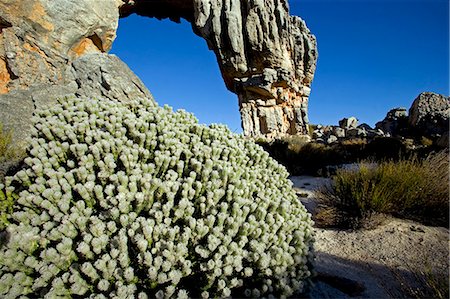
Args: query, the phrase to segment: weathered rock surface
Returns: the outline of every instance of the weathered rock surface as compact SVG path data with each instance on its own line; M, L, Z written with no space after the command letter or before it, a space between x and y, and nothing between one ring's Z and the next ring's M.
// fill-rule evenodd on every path
M423 92L414 101L409 111L409 123L412 128L425 135L434 135L438 134L441 135L449 131L450 105L450 97L429 92Z
M152 98L151 94L140 79L131 71L125 63L120 60L117 56L101 53L97 54L88 54L81 57L73 62L68 76L68 80L77 82L78 87L76 95L92 97L99 96L106 98L115 99L122 101L138 98Z
M287 1L271 0L264 1L242 0L196 0L182 1L178 0L160 1L125 0L121 10L123 16L134 12L141 15L178 20L180 16L191 22L195 33L205 38L209 46L215 53L227 88L238 95L244 134L248 136L264 135L271 137L289 134L305 134L308 130L307 105L317 60L317 51L316 40L300 17L290 16Z
M115 37L119 14L115 0L100 1L82 0L78 1L66 0L30 0L24 1L0 0L0 93L6 93L11 90L21 89L40 84L58 84L64 81L67 67L71 61L87 53L105 52L109 50Z

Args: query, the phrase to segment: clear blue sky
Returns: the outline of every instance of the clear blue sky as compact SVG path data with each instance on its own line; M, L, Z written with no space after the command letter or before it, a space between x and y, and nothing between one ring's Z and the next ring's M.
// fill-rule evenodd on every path
M309 114L311 123L334 124L343 117L355 116L361 121L372 125L383 118L389 109L402 106L408 108L419 92L430 91L449 95L449 0L290 0L291 14L301 16L318 39L319 58L309 104ZM120 20L118 35L111 52L119 56L143 80L159 104L168 104L177 109L182 108L195 114L201 123L223 123L228 125L232 131L241 132L237 97L225 88L213 52L209 51L204 40L192 33L190 25L184 20L181 24L134 16Z

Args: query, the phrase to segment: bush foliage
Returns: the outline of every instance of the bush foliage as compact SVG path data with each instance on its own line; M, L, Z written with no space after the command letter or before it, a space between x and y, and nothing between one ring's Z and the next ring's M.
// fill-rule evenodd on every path
M444 151L431 155L427 159L421 160L415 158L396 161L387 161L376 164L367 162L361 163L354 169L340 169L334 177L332 185L319 192L319 196L325 206L332 207L338 212L339 216L338 222L341 224L358 226L361 220L369 216L374 212L391 214L397 216L418 220L426 224L434 224L448 226L449 192L448 178L449 172L448 151Z
M6 189L19 193L7 230L8 241L0 250L0 298L17 298L23 295L49 298L77 296L95 298L243 297L289 296L300 290L310 274L311 248L313 240L310 216L295 195L286 170L254 143L218 125L201 126L191 114L181 111L174 113L167 107L162 108L145 99L125 103L104 99L68 98L48 110L42 112L36 120L25 168L6 180Z

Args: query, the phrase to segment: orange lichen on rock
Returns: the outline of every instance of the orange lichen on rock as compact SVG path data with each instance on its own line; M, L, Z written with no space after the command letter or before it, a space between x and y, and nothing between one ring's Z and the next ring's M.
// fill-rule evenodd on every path
M84 38L71 49L70 54L76 58L88 53L99 53L104 52L101 48L101 42L97 36L90 36L92 37L88 37Z
M0 58L0 94L3 94L8 93L9 89L8 87L8 83L11 81L11 77L7 67L6 61L4 59Z
M41 2L35 2L28 18L32 21L38 24L48 31L53 31L54 29L54 25L50 22L46 20L46 16L47 18L48 16Z
M28 50L32 52L38 53L40 56L45 57L46 57L46 54L36 46L34 45L32 45L27 42L26 42L23 44L23 48Z

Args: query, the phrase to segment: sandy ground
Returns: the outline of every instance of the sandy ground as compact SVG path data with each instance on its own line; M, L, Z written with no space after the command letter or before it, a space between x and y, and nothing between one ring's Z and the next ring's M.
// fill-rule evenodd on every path
M435 279L439 279L448 285L449 253L449 232L447 228L426 226L415 222L386 217L380 225L375 228L355 231L316 228L316 268L317 274L316 283L310 293L310 298L407 298L413 296L413 292L419 292L417 298L431 296L416 289L422 289L427 282L432 284ZM327 183L330 179L303 176L291 178L300 199L310 212L314 213L316 206L314 195L314 190ZM443 293L443 298L448 297Z

